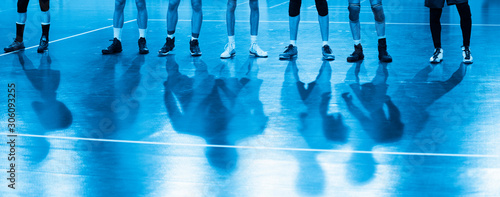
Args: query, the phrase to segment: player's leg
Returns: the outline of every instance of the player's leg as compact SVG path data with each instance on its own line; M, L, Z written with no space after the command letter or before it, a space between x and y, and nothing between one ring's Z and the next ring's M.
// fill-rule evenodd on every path
M176 27L178 20L178 9L180 2L180 0L169 0L169 3L167 13L167 35L166 42L163 47L159 50L159 55L166 55L175 48L175 33Z
M192 12L191 24L192 28L192 36L190 42L190 51L192 56L201 56L202 54L201 49L200 49L198 40L200 33L203 19L202 6L202 0L191 0Z
M10 52L18 50L23 49L25 48L23 40L23 37L26 19L27 19L27 8L29 1L30 0L18 0L17 5L18 19L16 22L16 37L13 43L10 45L4 48L5 53L6 52Z
M370 0L371 4L371 8L374 15L375 21L375 25L378 37L378 43L379 59L383 62L392 62L392 57L388 54L387 49L386 37L385 30L385 15L383 10L382 1L383 0Z
M113 31L114 35L113 42L108 48L102 50L103 55L104 54L110 54L119 53L122 51L121 38L122 34L122 30L124 23L124 9L126 1L127 0L115 0L115 7L113 19Z
M328 5L326 0L315 0L316 6L316 8L318 12L318 20L320 25L320 29L323 43L322 46L322 50L323 58L326 60L334 60L335 58L329 45L328 46L329 34L329 22Z
M445 0L426 0L425 5L430 8L430 27L433 41L435 49L433 55L430 59L431 64L432 63L437 63L442 61L443 59L443 50L441 47L441 25L440 20L442 13L442 9L444 6Z
M41 11L41 18L42 34L37 52L41 53L48 49L49 41L50 18L50 11L49 13L50 5L50 1L48 0L39 0L39 3Z
M257 41L258 30L259 22L259 9L258 0L250 0L249 3L250 8L251 12L250 14L251 38L251 46L249 50L250 51L250 55L252 55L256 57L262 57L267 58L268 56L267 52L264 51L258 46Z
M137 14L137 20L139 32L139 38L138 42L139 48L139 53L141 54L145 54L149 53L149 49L147 48L146 39L147 24L148 20L148 15L146 5L146 1L144 0L136 0Z
M363 49L362 50L361 39L361 33L359 16L360 12L360 0L349 0L349 4L348 8L349 12L349 21L350 27L354 42L354 46L355 50L347 59L348 62L354 62L365 59L364 58Z
M219 56L223 59L232 58L235 54L235 37L234 39L235 31L235 11L237 4L237 0L228 0L227 5L226 17L226 21L228 37L228 43L226 44L224 52Z
M469 64L473 63L473 58L470 51L470 45L471 33L472 25L471 10L469 5L468 2L466 2L462 3L456 4L457 9L459 13L461 19L460 23L462 31L463 39L463 44L462 48L463 52L463 62L467 64Z
M296 39L297 41L298 28L300 20L300 12L301 4L302 0L290 0L289 7L289 17L290 39L290 44L288 45L283 53L279 55L279 58L283 60L286 59L291 59L297 56L298 52L297 53Z

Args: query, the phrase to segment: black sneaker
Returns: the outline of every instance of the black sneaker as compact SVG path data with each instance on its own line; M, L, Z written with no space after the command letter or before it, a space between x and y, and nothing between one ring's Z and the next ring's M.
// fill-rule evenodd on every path
M166 42L162 48L158 51L159 55L164 55L162 56L168 55L168 53L174 49L175 45L175 38L176 37L172 38L167 37L166 40Z
M328 46L330 45L324 45L322 48L323 59L326 60L331 61L335 60L335 57L332 53L332 51L330 47Z
M379 60L383 62L392 62L392 57L388 54L387 49L386 39L385 38L383 39L379 39L378 42Z
M285 51L283 53L279 55L279 59L282 60L287 60L295 58L298 54L298 52L297 47L291 44L286 47L285 46Z
M142 37L138 40L139 52L141 54L147 54L149 53L149 49L147 47L146 43L146 39L143 37Z
M201 50L199 46L199 43L197 39L192 39L194 40L191 40L189 44L190 44L190 51L192 56L201 56L202 54Z
M4 48L4 50L6 53L15 51L20 50L25 48L24 43L22 42L20 42L14 39L14 42L10 45L8 47Z
M354 45L355 51L347 58L347 62L356 62L360 60L363 60L364 58L363 49L361 44L357 44L359 45Z
M40 40L40 43L37 50L38 53L42 53L47 50L48 50L48 44L49 46L48 39L46 36L42 36Z
M120 41L116 38L115 39L114 37L113 42L108 48L102 50L102 54L113 54L122 52L122 46Z

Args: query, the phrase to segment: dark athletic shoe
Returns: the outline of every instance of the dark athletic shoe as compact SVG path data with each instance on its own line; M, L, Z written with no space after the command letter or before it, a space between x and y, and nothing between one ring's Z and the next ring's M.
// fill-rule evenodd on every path
M40 40L40 43L37 50L38 53L42 53L47 50L48 50L48 44L49 46L48 39L46 36L42 36Z
M166 39L166 43L164 45L159 51L159 55L164 56L168 55L170 51L172 51L174 49L175 45L175 38L176 37L172 38L167 37Z
M285 51L283 53L279 55L279 59L282 60L289 60L295 58L298 54L298 52L297 47L291 44L286 47L285 46Z
M18 41L14 39L14 42L10 45L8 47L4 48L4 50L6 53L15 51L20 50L25 48L24 43L22 42L18 42Z
M347 62L356 62L360 60L363 60L364 58L363 49L361 44L357 44L359 45L354 45L355 51L347 58Z
M387 49L386 39L385 38L383 39L379 39L378 42L379 60L383 62L388 62L386 63L392 62L392 57L388 54Z
M141 54L147 54L149 53L149 49L147 47L146 43L146 39L142 37L138 40L139 52Z
M471 54L470 48L468 47L462 46L463 56L463 63L468 64L472 64L473 62L473 58Z
M332 51L330 47L328 46L330 45L325 45L322 47L322 51L323 59L326 60L331 61L335 60L335 56L332 53Z
M190 51L192 56L200 56L202 55L201 48L200 50L198 39L193 39L195 40L191 40L189 44L190 44Z
M102 50L102 54L113 54L122 52L122 46L120 41L116 38L115 39L114 37L113 42L108 48Z

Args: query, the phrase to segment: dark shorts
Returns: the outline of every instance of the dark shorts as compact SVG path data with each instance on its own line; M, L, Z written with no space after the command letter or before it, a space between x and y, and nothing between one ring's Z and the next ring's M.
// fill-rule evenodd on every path
M445 0L425 0L425 6L431 8L443 8L444 6ZM469 1L467 0L446 0L448 6L449 5L453 5L462 3L466 3Z

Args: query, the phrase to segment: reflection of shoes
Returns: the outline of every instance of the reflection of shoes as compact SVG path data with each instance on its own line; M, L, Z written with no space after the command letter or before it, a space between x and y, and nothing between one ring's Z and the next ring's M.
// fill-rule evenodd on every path
M279 59L282 60L287 60L295 58L298 54L298 52L297 47L291 44L286 47L284 52L283 53L279 55Z
M230 43L226 44L224 52L220 55L221 60L222 59L226 59L234 57L236 52L235 51L235 44L233 43Z
M473 58L471 54L470 48L468 47L462 46L463 56L463 63L468 64L472 64L473 62Z
M162 56L168 55L168 53L174 49L175 45L175 38L176 37L172 38L167 37L166 39L166 43L164 45L159 51L159 55L164 55Z
M48 39L46 36L42 36L40 40L40 42L39 46L37 50L38 53L43 53L44 51L48 50L48 44L49 46Z
M324 59L330 61L335 60L335 56L332 53L332 51L330 47L328 46L330 45L325 45L322 47L322 51L323 57Z
M430 62L433 63L438 63L443 61L443 52L444 52L442 48L436 48L434 53L432 57L430 58Z
M122 52L122 46L120 40L119 41L116 37L115 39L114 37L113 42L108 48L102 50L102 53L105 54L113 54Z
M364 58L364 56L362 46L361 44L357 44L359 45L354 45L355 51L347 58L347 62L355 62L361 60L365 59Z
M351 102L352 100L352 96L348 94L350 93L347 92L342 94L342 98L347 102Z
M378 42L379 60L383 62L392 62L392 57L388 54L387 49L386 39L385 38L383 39L379 39Z
M25 47L23 42L20 42L14 39L14 42L12 44L5 48L4 49L5 52L10 52L22 49L26 48Z
M149 49L147 47L146 43L146 39L142 37L138 40L139 49L139 53L142 54L147 54L149 53Z
M200 56L202 55L201 48L200 50L198 39L194 39L192 40L191 40L189 44L190 44L190 51L192 56Z
M252 56L258 57L267 58L268 56L267 52L263 51L256 43L253 43L250 48L249 51L250 55L254 55Z

